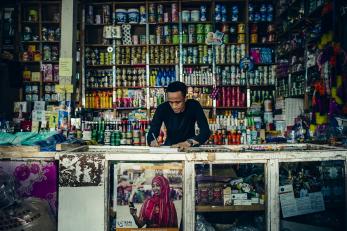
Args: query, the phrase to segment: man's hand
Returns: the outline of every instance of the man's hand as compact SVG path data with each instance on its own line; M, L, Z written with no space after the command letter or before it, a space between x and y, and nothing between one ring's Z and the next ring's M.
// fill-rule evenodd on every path
M179 151L183 151L187 148L191 147L190 143L189 143L186 141L182 142L181 142L171 146L173 148L178 148Z
M150 144L150 147L159 147L160 146L156 140L152 140Z

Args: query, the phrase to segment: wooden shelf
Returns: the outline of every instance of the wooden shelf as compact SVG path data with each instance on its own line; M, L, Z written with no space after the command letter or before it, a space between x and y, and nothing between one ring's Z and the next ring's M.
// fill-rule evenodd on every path
M42 41L20 41L23 43L30 43L28 44L33 43L40 43Z
M197 22L182 22L182 24L213 24L213 22L211 21L201 21Z
M179 44L149 44L149 46L179 46Z
M124 67L144 67L147 65L145 64L115 64L115 66Z
M22 21L23 24L39 24L39 22L37 21Z
M182 43L182 46L200 46L202 45L211 46L206 44L207 43Z
M101 68L108 67L112 67L115 65L109 64L105 65L107 64L103 65L87 65L87 67L92 68Z
M173 66L178 65L178 63L176 64L149 64L149 66Z
M42 43L60 43L60 41L58 40L54 41L42 41Z
M238 107L234 106L230 107L224 107L220 106L219 108L217 105L216 109L225 109L229 110L238 109L247 109L247 107L245 106Z
M197 206L195 207L196 212L230 212L249 211L265 211L265 206L260 204L254 204L252 205L243 205L225 206Z
M103 24L105 23L101 24L87 24L86 22L85 26L112 26L112 24Z
M147 23L150 25L170 25L179 24L179 22L159 22L161 23L158 22L156 23Z
M138 44L134 45L134 44L129 45L125 44L120 44L118 45L114 45L117 47L145 47L148 45L144 44Z
M121 89L143 89L147 87L143 86L117 86L114 88Z
M108 47L113 45L98 44L85 44L85 47Z
M42 63L59 63L59 61L58 60L54 61L50 60L43 60Z
M212 66L212 64L182 64L185 66Z
M144 109L148 109L145 107L116 107L113 109L120 110L131 110Z
M86 90L90 91L89 90L91 91L92 90L113 90L113 87L86 87Z
M61 22L51 21L42 21L42 24L54 24L59 25L60 23Z
M216 62L216 65L221 66L239 66L239 63L231 63L217 64Z
M212 83L211 85L185 85L188 87L213 87Z

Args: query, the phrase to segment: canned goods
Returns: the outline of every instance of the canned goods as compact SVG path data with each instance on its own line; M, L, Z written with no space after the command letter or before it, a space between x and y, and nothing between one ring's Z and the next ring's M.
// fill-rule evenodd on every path
M238 34L237 39L237 43L245 43L245 34Z
M223 24L222 27L221 31L224 33L228 33L229 31L229 25L227 24Z
M179 44L179 35L176 35L176 34L172 36L172 43L175 44Z
M182 34L182 43L188 43L188 37L185 33L183 36Z
M179 30L178 25L172 25L172 35L178 35L179 34Z
M250 38L251 36L251 41L249 42L253 43L257 43L258 39L258 34L251 34Z
M165 37L165 43L167 44L171 44L172 42L172 37L169 35L163 37Z
M170 26L166 25L163 27L163 34L164 36L171 35L171 30Z
M251 33L253 34L258 32L258 28L257 24L253 24L251 27Z
M206 34L210 32L212 32L212 24L206 24L205 27L205 32Z
M149 13L148 20L150 23L155 23L156 21L156 14L152 13Z
M172 22L178 22L178 10L177 3L172 3L171 6L171 18Z
M197 34L197 39L196 37L197 43L204 43L205 41L205 36L206 38L205 34Z
M156 36L154 35L149 35L149 44L156 44Z
M146 36L144 35L140 35L140 43L141 45L146 44Z
M188 37L188 43L196 43L196 35L194 34L189 34Z
M223 43L229 43L229 36L226 34L224 34L223 39Z
M155 4L154 3L150 3L149 5L148 12L149 10L149 14L155 14L156 10Z
M188 27L188 34L195 34L195 25L193 24L189 24Z
M138 35L133 35L132 37L132 41L134 45L138 45L139 43L139 39Z
M237 32L240 33L245 33L245 24L241 23L238 24L238 28Z
M156 29L156 35L159 36L163 35L163 27L161 26L157 26Z
M197 24L196 27L196 32L197 34L201 34L205 33L205 29L204 24Z

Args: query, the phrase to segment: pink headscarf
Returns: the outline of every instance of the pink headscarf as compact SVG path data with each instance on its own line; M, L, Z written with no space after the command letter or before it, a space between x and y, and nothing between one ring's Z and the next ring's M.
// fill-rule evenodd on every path
M170 192L169 181L165 177L161 176L157 176L152 179L152 184L155 183L160 186L160 195L154 195L149 199L146 200L142 206L140 213L140 218L148 223L153 224L153 227L178 227L177 219L177 215L176 210L174 204L170 199ZM159 209L159 214L154 213L157 206Z

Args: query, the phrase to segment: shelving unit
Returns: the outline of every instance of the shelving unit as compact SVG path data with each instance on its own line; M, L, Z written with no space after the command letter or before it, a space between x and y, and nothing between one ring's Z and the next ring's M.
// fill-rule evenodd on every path
M19 1L19 18L18 22L19 34L19 56L18 58L23 66L23 73L24 85L22 90L23 92L23 97L19 100L32 101L43 100L50 103L57 102L58 98L55 92L55 84L59 83L58 69L60 46L60 33L61 1Z
M265 206L260 204L252 204L254 205L241 206L243 205L225 206L197 206L195 207L195 211L200 213L209 212L207 213L214 212L233 212L252 211L265 211Z
M113 108L117 110L116 98L122 98L119 90L126 91L129 87L121 87L129 84L119 84L123 81L131 81L132 77L130 74L122 75L122 71L126 69L144 69L144 84L139 87L146 91L143 95L146 99L143 106L147 109L147 118L151 118L151 111L165 99L164 87L174 80L184 81L195 92L199 92L204 95L198 98L203 107L209 109L209 115L213 117L224 111L247 109L246 104L246 90L247 82L245 73L241 82L223 82L219 79L218 72L230 68L238 68L240 59L248 54L251 47L274 47L277 43L273 40L249 44L249 19L248 4L252 3L259 8L260 4L268 2L250 1L243 2L237 1L201 1L175 0L171 1L151 1L135 2L131 1L113 2L85 2L84 9L85 38L84 53L97 50L102 53L109 47L113 48L111 65L83 63L86 74L92 69L112 69L113 86ZM230 94L233 87L238 88L244 100L241 106L218 105L216 100L207 100L215 87L230 87ZM216 29L225 33L224 46L219 46L206 45L205 41L207 33L216 31ZM104 26L120 26L122 39L103 39L102 35ZM199 73L205 72L207 67L211 75L191 82L186 79L192 79L192 72ZM123 19L121 13L130 10L140 13L128 24L129 18ZM223 5L227 11L225 18L216 19L218 7ZM221 54L220 49L235 49L232 58L230 51ZM220 62L216 57L217 53L222 57L229 55L227 59ZM275 62L257 64L254 66L272 66ZM129 25L127 29L127 40L124 36L124 25ZM236 20L232 12L234 6L238 12ZM257 25L268 25L272 22L256 22ZM130 64L129 56L133 59L134 64ZM241 54L237 54L238 49L243 49ZM250 89L256 88L252 82ZM116 12L113 19L111 12ZM92 92L87 89L82 93ZM200 15L194 15L198 10ZM96 24L96 15L98 15L98 21ZM189 21L186 17L192 17ZM244 35L238 38L238 34Z

